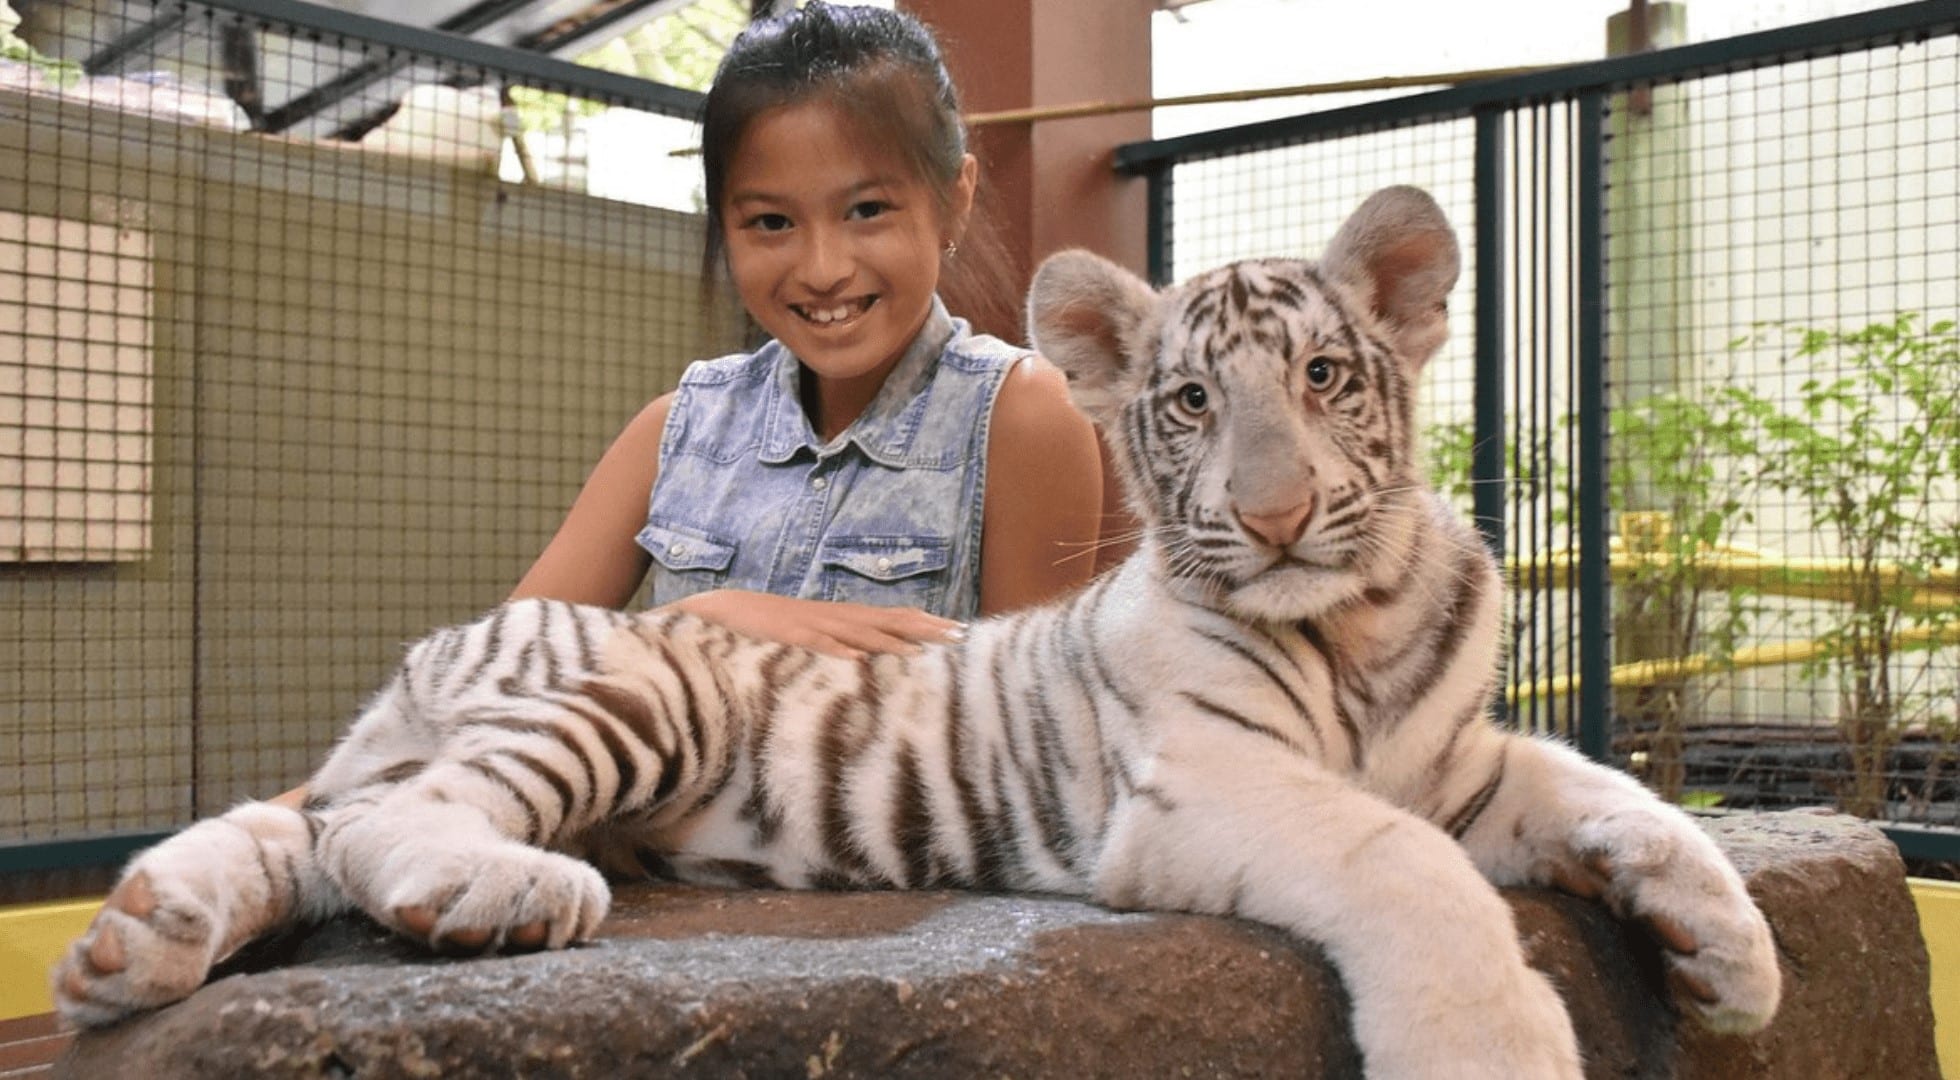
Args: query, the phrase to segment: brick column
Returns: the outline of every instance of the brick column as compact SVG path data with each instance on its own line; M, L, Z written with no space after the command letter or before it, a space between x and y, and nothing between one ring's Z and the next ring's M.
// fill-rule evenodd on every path
M988 0L900 0L901 6L931 25L939 37L969 113L1099 101L1134 100L1150 95L1150 0ZM1150 137L1148 112L976 128L973 147L982 164L982 185L1008 253L1009 303L1016 306L1039 259L1066 246L1086 247L1144 273L1146 210L1144 182L1115 176L1110 167L1113 146ZM1024 336L1016 313L1007 325L988 325L1004 316L962 311L990 332L1018 341Z

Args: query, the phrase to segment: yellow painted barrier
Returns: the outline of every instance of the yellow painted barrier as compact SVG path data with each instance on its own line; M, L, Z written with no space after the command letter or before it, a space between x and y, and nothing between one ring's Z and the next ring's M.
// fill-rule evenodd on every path
M1725 662L1705 655L1637 661L1612 667L1609 682L1615 688L1637 687L1719 671L1803 663L1826 656L1827 645L1821 641L1790 641L1737 649ZM1892 644L1901 651L1960 644L1960 622L1934 627L1922 627L1899 631ZM1507 703L1576 694L1580 681L1577 676L1562 676L1507 686Z
M1841 559L1788 559L1749 549L1725 547L1708 550L1698 558L1693 569L1701 584L1712 590L1748 588L1764 594L1852 603L1859 576ZM1824 658L1828 646L1816 640L1780 642L1740 649L1725 660L1703 654L1640 661L1613 666L1609 682L1616 688L1638 687L1720 671L1802 663ZM1876 580L1887 590L1910 587L1915 591L1899 600L1901 610L1928 612L1960 609L1960 568L1928 568L1917 572L1891 563L1875 569ZM1609 548L1609 573L1616 583L1636 581L1643 570L1669 568L1675 556L1653 550L1668 531L1666 520L1650 514L1624 514L1621 529L1637 540L1631 549L1617 536ZM1512 587L1570 588L1575 578L1578 557L1569 549L1505 560L1505 572ZM1576 693L1580 685L1577 676L1564 676L1507 686L1506 697L1510 704ZM1960 622L1902 630L1893 643L1902 650L1960 644Z
M1960 1078L1960 883L1909 878L1931 962L1931 981L1937 1050L1943 1076Z
M1712 590L1748 587L1766 595L1854 602L1853 588L1860 578L1872 578L1887 591L1911 586L1915 591L1901 606L1915 609L1953 606L1960 601L1960 568L1943 567L1914 572L1893 563L1877 567L1870 575L1855 574L1843 559L1792 559L1734 549L1721 549L1698 556L1693 569L1700 582ZM1567 549L1506 560L1505 571L1512 586L1527 584L1548 588L1569 588L1576 577L1577 556ZM1636 580L1642 571L1672 567L1674 556L1646 550L1628 551L1616 538L1609 550L1609 572L1616 583Z
M101 898L93 898L0 907L0 1021L47 1013L53 1009L48 982L48 970L70 942L84 931L101 904Z

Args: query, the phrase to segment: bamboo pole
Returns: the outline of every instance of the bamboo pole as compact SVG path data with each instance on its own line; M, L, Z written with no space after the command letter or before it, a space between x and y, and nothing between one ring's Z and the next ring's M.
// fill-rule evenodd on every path
M1360 91L1457 84L1537 72L1562 65L1539 65L1484 69L1422 75L1382 77L1303 84L1281 87L1216 92L1124 101L1102 101L966 114L965 120L969 127L1016 123L1032 123L1193 105L1238 102Z

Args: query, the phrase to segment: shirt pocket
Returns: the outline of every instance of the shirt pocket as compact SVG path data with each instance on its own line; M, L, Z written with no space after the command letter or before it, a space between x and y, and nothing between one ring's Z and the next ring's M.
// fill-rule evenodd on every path
M694 594L720 588L726 583L737 549L736 542L708 531L677 523L650 520L636 536L636 542L653 557L652 578L649 597L651 607L668 604Z
M818 548L822 599L891 607L914 607L937 613L945 596L950 564L951 541L938 537L902 536L827 537Z

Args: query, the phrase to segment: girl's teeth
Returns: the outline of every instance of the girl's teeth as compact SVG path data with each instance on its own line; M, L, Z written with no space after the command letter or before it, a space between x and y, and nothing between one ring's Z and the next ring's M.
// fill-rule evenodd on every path
M820 324L827 324L844 320L852 316L857 311L857 306L848 304L829 309L804 309L804 315L810 321Z

